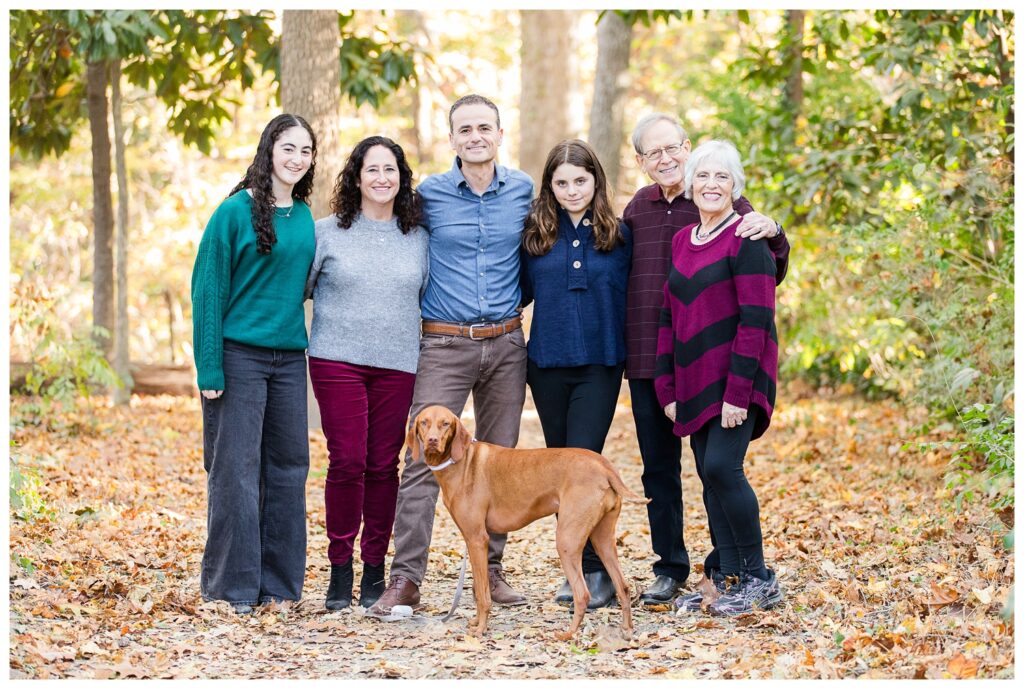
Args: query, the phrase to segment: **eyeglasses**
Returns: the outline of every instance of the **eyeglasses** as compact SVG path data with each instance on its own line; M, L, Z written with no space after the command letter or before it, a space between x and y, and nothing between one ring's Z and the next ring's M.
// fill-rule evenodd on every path
M643 153L642 155L647 161L654 162L660 159L663 153L669 156L673 156L680 152L682 148L682 144L676 144L654 149Z

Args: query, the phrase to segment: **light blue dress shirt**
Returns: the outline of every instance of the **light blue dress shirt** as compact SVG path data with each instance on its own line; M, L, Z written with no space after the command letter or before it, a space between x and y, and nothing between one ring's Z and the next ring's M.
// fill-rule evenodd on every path
M521 171L495 164L495 176L487 190L480 196L472 190L461 171L461 160L457 157L450 171L429 176L417 187L423 201L425 223L429 233L429 279L421 305L423 319L465 323L500 321L514 316L520 303L520 247L524 223L533 197L533 183L530 177Z

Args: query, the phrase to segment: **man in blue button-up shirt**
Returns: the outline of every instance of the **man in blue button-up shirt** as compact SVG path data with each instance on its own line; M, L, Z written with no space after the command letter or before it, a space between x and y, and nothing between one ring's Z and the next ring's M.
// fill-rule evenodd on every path
M533 196L533 182L527 174L494 163L503 137L498 109L492 101L474 94L456 100L449 113L450 143L457 156L450 171L428 177L417 189L423 198L426 226L430 233L428 285L422 301L423 328L411 419L426 407L437 403L460 415L472 392L476 439L508 447L516 446L525 394L526 344L520 321L519 252L524 222ZM398 494L394 533L395 551L388 588L368 613L387 616L394 605L419 606L419 588L425 575L435 507L440 488L425 462L413 463L408 452ZM506 536L491 534L489 551L489 580L493 602L512 606L526 601L506 583L500 562Z

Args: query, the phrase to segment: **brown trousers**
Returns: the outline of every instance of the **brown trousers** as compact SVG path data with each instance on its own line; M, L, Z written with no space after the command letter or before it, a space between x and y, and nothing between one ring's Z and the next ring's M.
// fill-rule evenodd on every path
M518 440L521 416L526 394L526 343L522 328L495 338L474 341L467 337L440 335L424 335L420 342L420 351L410 419L414 419L424 408L436 404L446 407L460 416L472 392L476 439L506 447L515 447ZM439 485L424 461L412 462L411 453L407 451L398 496L394 532L395 554L390 571L391 575L404 575L420 586L425 576ZM488 556L488 564L499 564L506 540L505 534L491 534Z

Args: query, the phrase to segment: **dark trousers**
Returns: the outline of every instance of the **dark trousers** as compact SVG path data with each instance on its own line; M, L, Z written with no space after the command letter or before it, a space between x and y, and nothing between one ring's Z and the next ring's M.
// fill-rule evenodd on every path
M412 398L415 374L407 372L310 357L309 363L312 386L320 409L322 425L329 453L329 465L325 483L326 528L329 541L328 558L331 564L342 565L352 559L356 537L362 523L361 559L372 565L383 564L393 529L399 480L398 475L399 452L404 442L406 423Z
M528 359L527 378L542 427L547 448L579 447L601 453L613 419L622 379L623 365L613 366L592 365L572 367L541 368ZM585 573L606 571L588 539L582 555L582 568Z
M201 567L201 594L205 600L221 600L252 605L277 600L300 600L305 570L306 542L305 485L309 464L306 400L306 353L259 348L225 340L223 352L224 394L216 399L202 399L204 430L204 466L208 474L208 534Z
M629 379L629 385L633 414L643 467L642 480L645 496L651 500L647 506L652 548L658 558L653 566L655 576L664 575L685 582L690 571L690 561L683 537L683 502L681 476L681 440L673 431L673 423L666 417L656 395L653 379Z
M752 435L758 408L752 407L747 419L739 426L727 429L721 426L721 416L716 416L690 437L700 477L705 487L705 503L710 527L715 538L715 548L720 559L720 571L726 575L737 575L745 571L761 578L768 576L764 564L762 536L757 498L743 471L743 463Z

